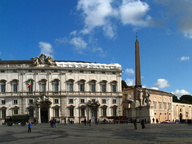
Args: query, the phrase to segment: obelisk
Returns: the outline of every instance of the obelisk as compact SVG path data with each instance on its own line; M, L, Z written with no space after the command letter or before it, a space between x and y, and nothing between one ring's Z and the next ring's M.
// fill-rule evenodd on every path
M140 53L139 46L139 42L137 38L137 34L136 36L135 47L135 86L136 88L140 87L141 88L142 87L141 82L140 66Z

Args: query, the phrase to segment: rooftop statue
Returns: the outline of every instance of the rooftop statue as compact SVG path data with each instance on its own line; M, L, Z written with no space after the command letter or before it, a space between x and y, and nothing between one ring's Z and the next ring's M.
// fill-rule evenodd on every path
M48 57L44 54L42 54L38 57L32 58L31 60L33 61L33 65L36 66L43 64L46 64L51 66L56 65L54 61L50 60L53 58L49 56Z

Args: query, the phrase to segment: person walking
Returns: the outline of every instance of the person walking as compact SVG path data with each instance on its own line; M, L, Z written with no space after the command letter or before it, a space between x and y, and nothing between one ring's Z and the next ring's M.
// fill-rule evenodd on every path
M145 120L143 118L141 122L142 128L143 130L145 127Z
M137 129L137 119L135 119L134 122L134 128Z
M32 124L29 120L28 127L28 133L31 133L32 125Z

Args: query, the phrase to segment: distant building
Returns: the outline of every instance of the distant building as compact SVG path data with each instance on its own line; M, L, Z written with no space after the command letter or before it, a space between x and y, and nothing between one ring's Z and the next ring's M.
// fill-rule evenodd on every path
M86 118L94 121L97 119L102 119L108 116L118 116L122 115L122 100L121 77L121 65L117 64L104 64L76 61L62 61L50 60L53 59L42 54L38 57L28 60L18 60L0 61L0 122L2 123L6 116L10 116L16 114L29 114L31 122L35 119L40 123L47 122L52 118L56 118L63 123L69 120L79 123Z

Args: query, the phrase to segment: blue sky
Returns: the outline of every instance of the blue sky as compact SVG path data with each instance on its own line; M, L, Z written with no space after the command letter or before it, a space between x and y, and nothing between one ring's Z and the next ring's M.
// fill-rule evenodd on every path
M191 62L192 52L192 0L112 0L0 0L0 58L3 60L28 60L33 57L39 56L42 53L54 57L54 60L65 60L82 61L104 63L118 63L122 65L122 79L126 81L128 85L134 85L134 74L135 70L134 53L134 47L137 31L140 45L141 68L142 84L144 87L157 89L175 94L179 97L184 94L192 94L192 78L191 74L192 68Z

